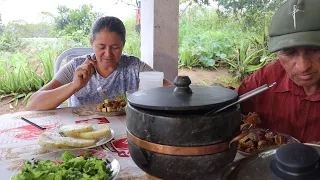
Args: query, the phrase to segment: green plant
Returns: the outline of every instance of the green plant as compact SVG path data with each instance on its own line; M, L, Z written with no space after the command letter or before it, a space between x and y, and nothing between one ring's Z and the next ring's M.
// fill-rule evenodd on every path
M224 8L226 12L231 12L235 14L243 15L247 13L247 11L251 11L255 12L260 11L272 10L275 11L281 4L285 2L285 0L257 0L253 1L243 0L216 0L219 6Z
M193 36L189 36L188 38L183 39L179 48L179 61L181 64L181 66L192 67L200 65L206 67L215 68L218 63L231 55L232 51L232 46L233 42L228 36L228 35L221 32L212 32L208 31L200 34L197 34Z
M20 53L12 54L2 58L0 62L1 67L0 70L1 74L0 81L0 94L5 95L12 96L12 99L8 102L15 102L16 105L19 99L24 98L23 102L26 103L33 92L38 90L45 84L51 80L53 76L53 61L56 57L55 51L51 50L42 50L35 54L40 60L41 64L38 59L31 59L28 55Z
M10 21L6 26L6 29L11 32L15 34L16 36L20 38L24 38L37 37L37 38L41 37L43 38L50 37L53 35L54 27L51 23L42 22L34 24L25 22L26 21L20 20Z
M90 40L89 42L90 36L90 34L85 34L82 30L78 30L74 32L72 32L69 34L67 34L61 33L61 37L64 41L68 42L67 41L74 47L89 47L90 45Z
M97 12L93 11L93 6L90 4L83 4L77 9L71 9L65 6L58 6L58 16L54 18L55 24L56 24L56 28L60 34L60 36L67 35L71 35L75 32L77 31L81 31L84 36L90 34L90 29L93 23L96 18L102 16L102 14Z
M199 57L194 56L191 50L187 48L181 47L179 49L179 68L182 67L192 68L193 67L200 66L201 64L200 59L199 61Z
M23 102L27 102L33 91L35 91L40 88L41 88L44 83L41 77L34 72L29 70L30 71L23 69L25 68L18 68L20 69L16 69L13 71L7 71L0 79L0 84L1 94L6 94L13 97L9 102L9 103L15 101L15 104L17 104L19 98L24 98ZM32 69L31 67L27 66L27 68Z
M272 60L272 56L263 56L263 54L265 54L266 50L264 49L265 48L256 50L251 48L250 44L242 44L240 47L236 48L236 56L232 59L225 59L225 62L231 66L230 69L235 75L235 78L240 81L242 80L253 72L257 70L267 63L271 61Z
M42 76L44 84L45 84L52 80L54 71L54 61L57 57L57 52L53 50L46 49L41 51L40 50L37 54L37 57L41 60L42 70Z
M141 44L140 37L137 33L133 31L128 34L127 35L127 40L125 44L123 52L127 54L136 56L137 57L141 57Z
M133 55L137 57L141 57L141 42L140 35L136 32L135 27L136 23L136 19L132 17L133 18L128 18L128 19L124 21L124 23L126 30L126 42L124 47L123 52L124 53L131 55Z
M11 93L10 96L12 96L12 99L7 102L8 103L14 102L14 105L17 106L19 101L19 99L20 99L24 98L23 99L22 103L24 104L28 104L27 103L30 97L33 93L34 92L28 92L30 93L25 94L27 93L18 94L20 93Z
M11 52L16 52L21 49L21 42L17 35L14 33L5 29L0 35L0 51Z

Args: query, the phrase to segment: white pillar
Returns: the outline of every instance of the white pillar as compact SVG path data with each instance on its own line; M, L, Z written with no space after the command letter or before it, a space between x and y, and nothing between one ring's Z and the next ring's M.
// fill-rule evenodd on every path
M162 71L167 79L172 81L178 74L178 41L179 19L179 0L141 0L141 60L147 63L157 71Z

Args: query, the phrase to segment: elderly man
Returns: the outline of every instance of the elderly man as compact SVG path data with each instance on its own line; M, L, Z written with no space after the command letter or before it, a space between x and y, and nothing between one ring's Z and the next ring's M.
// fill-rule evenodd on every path
M273 87L269 90L241 104L242 111L245 113L252 112L257 112L262 120L261 127L288 134L298 139L302 142L320 141L320 0L288 0L285 4L280 7L273 17L270 32L270 40L268 46L270 52L275 52L278 58L277 60L263 67L247 78L243 81L237 90L240 95L262 85L277 82L277 86Z

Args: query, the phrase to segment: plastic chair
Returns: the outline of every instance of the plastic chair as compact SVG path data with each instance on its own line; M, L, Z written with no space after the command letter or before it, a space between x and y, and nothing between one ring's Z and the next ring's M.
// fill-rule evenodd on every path
M59 70L61 66L62 61L65 59L66 59L66 62L70 61L72 58L83 55L93 53L93 49L91 48L70 48L59 55L56 61L54 69L54 74L56 74Z
M59 55L55 63L54 72L55 75L59 70L64 59L66 60L66 62L70 61L72 58L83 55L88 54L90 54L94 52L92 48L70 48ZM68 101L68 107L72 106L71 105L71 98L69 98ZM60 108L63 106L61 105L58 107Z

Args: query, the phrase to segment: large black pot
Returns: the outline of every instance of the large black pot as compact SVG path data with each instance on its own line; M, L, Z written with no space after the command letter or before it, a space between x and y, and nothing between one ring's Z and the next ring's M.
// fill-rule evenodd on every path
M176 86L156 88L145 91L138 91L128 96L128 101L126 113L127 123L127 130L129 149L132 158L139 167L148 174L161 179L211 179L214 175L228 164L234 160L237 149L237 142L232 143L240 133L240 125L241 119L239 106L234 106L226 110L214 115L203 115L212 109L236 101L238 98L237 92L218 86L207 87L203 86L189 86L191 80L187 77L177 77L174 82Z

